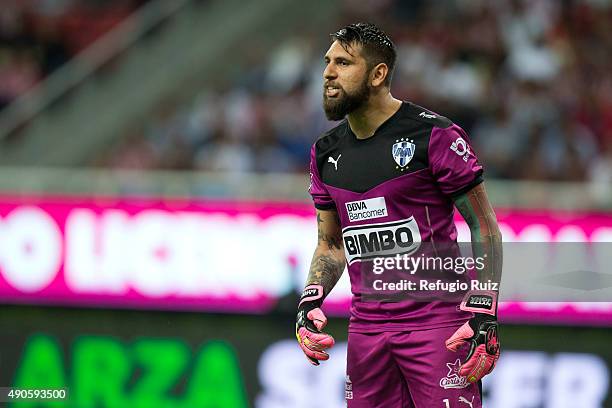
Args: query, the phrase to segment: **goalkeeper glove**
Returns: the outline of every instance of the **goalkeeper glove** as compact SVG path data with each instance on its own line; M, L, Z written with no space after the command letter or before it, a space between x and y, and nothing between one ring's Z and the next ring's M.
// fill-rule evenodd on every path
M470 383L475 383L493 370L500 354L500 344L498 334L498 326L496 314L497 306L497 293L484 291L470 291L465 296L460 306L461 310L473 312L474 316L457 330L446 342L447 349L454 352L468 343L470 347L467 357L461 366L459 374L466 377Z
M324 351L334 345L334 341L333 337L321 331L327 323L327 319L320 307L323 301L323 287L320 285L309 285L304 290L299 302L296 325L296 335L299 345L309 361L314 365L319 365L319 360L329 360L329 355Z

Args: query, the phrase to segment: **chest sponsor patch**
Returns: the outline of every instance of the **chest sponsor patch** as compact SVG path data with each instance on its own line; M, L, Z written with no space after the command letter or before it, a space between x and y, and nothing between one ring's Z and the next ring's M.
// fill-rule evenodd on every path
M387 210L384 197L378 197L359 201L347 202L345 205L350 223L351 222L379 218L387 216Z
M413 216L407 219L385 223L372 224L343 228L342 232L347 262L350 266L353 262L384 256L392 256L398 254L412 253L419 247L421 240L420 230Z

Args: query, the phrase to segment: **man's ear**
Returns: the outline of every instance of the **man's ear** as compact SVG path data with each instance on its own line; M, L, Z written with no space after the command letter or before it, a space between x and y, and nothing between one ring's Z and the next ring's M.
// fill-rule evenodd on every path
M370 78L370 82L372 87L377 87L383 85L389 73L388 66L384 63L378 63L371 71Z

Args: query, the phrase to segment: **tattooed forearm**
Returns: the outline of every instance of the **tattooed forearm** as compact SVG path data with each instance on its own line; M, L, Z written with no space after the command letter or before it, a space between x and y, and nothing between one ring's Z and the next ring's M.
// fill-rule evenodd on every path
M481 279L490 279L495 282L500 282L501 278L503 253L502 246L502 238L499 230L494 212L489 202L483 185L481 184L455 200L455 204L461 214L470 228L472 240L472 248L475 257L484 257L484 269L478 272Z
M345 265L345 261L329 255L325 255L315 252L311 265L307 281L307 284L319 284L323 286L325 294L328 294L340 278L343 272Z
M318 243L311 264L310 270L306 284L321 284L324 288L324 293L328 294L337 282L344 271L345 265L345 258L343 250L342 233L340 220L337 211L333 210L317 210Z

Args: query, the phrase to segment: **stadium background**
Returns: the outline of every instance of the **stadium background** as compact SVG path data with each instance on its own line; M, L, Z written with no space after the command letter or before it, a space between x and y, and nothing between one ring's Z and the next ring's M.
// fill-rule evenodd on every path
M348 284L344 278L329 301L330 329L339 342L330 361L317 369L307 365L292 336L295 305L315 242L313 211L306 193L308 148L316 136L330 126L320 110L322 59L329 33L346 23L361 19L379 23L397 42L399 57L392 93L431 108L453 119L467 130L485 167L489 192L508 238L519 241L612 241L612 6L608 0L551 1L353 1L323 2L179 0L9 0L0 7L0 295L0 387L68 387L69 401L0 403L13 407L270 407L342 406ZM501 308L503 354L495 374L484 382L489 407L610 407L612 303L575 304L514 302Z

